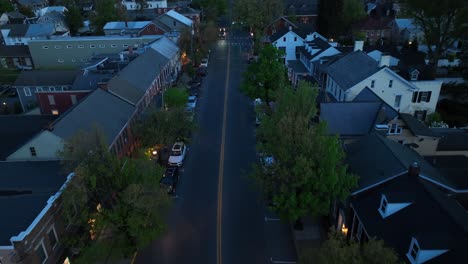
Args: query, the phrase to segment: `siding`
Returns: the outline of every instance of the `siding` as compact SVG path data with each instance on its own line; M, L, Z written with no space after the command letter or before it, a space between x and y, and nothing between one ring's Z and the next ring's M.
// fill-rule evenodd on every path
M58 160L57 151L61 150L63 146L63 140L49 131L43 131L38 135L34 138L22 146L15 152L9 156L6 160L11 161L15 161L32 160L30 161L39 160ZM34 147L36 151L37 156L33 157L30 151L30 147Z

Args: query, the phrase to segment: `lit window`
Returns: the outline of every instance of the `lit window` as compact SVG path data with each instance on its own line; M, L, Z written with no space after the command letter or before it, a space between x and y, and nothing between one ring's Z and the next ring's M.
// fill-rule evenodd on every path
M31 156L36 157L34 156L38 156L37 155L35 147L30 147L30 152Z
M52 109L52 114L55 115L59 115L59 111L54 109L53 111Z

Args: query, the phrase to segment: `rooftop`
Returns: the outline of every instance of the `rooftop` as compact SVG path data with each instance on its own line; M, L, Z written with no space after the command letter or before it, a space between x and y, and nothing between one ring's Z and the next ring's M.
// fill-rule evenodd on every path
M442 137L439 141L437 148L437 151L464 151L468 150L468 133L464 132L466 133L448 133L442 136Z
M173 10L171 10L164 14L171 17L177 20L187 26L192 26L193 22L188 18L184 16Z
M412 135L421 136L436 137L435 133L430 129L429 130L428 126L421 121L409 114L401 113L400 116L401 118L405 123L408 127L408 129L414 134Z
M142 29L151 23L153 22L149 21L131 21L127 22L123 21L117 21L113 22L110 22L106 23L103 29L106 30L114 30L133 29Z
M73 70L61 71L34 70L33 70L31 71L21 71L17 79L14 84L14 86L45 86L52 85L50 86L59 85L72 85L74 81L78 74L78 71Z

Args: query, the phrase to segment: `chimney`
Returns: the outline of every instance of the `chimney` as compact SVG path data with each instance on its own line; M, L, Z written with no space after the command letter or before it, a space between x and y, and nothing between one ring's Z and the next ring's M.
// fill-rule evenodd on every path
M119 53L120 61L124 61L124 57L123 52L121 52Z
M359 51L363 51L363 49L364 41L355 41L354 47L354 51L361 50Z
M289 28L289 31L292 31L292 26L290 24Z
M391 57L390 55L383 55L382 53L382 55L379 62L379 67L381 67L385 66L390 67L390 63Z
M411 177L418 177L420 172L420 168L417 162L413 162L409 167L408 171L408 175Z

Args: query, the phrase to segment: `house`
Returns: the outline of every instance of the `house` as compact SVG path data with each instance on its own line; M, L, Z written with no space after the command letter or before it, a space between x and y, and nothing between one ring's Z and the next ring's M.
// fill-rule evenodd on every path
M163 36L143 36L139 37L123 36L102 36L80 37L71 37L51 39L34 40L29 42L29 47L36 69L55 67L60 66L70 68L80 68L87 63L94 57L100 54L117 54L130 47L144 46Z
M146 1L146 7L145 5L142 9L137 1L133 0L122 0L121 3L121 4L125 6L127 10L149 9L160 8L167 8L167 0L153 1L152 0Z
M438 136L441 138L438 142L435 154L432 155L436 156L450 156L459 155L468 156L468 132L466 129L446 128L432 128L431 130Z
M49 2L48 0L18 0L17 2L20 6L24 6L28 7L34 12L48 6Z
M296 21L292 23L292 17L291 19L287 16L280 16L280 17L276 19L264 28L263 33L267 36L269 37L273 35L282 30L288 30L291 26L293 30L298 30L309 33L311 32L315 32L315 23L301 23Z
M380 17L368 16L357 23L353 27L353 31L363 33L369 45L383 44L387 43L391 43L395 42L398 38L398 29L394 17Z
M319 4L320 0L284 0L284 10L283 15L290 17L294 17L300 23L304 23L315 24L315 21L318 15Z
M415 24L413 19L409 18L397 18L399 19L395 19L399 34L399 42L402 43L406 43L416 41L420 43L424 43L424 33L419 26Z
M396 67L398 64L400 60L399 58L395 57L390 54L387 54L377 49L370 52L367 52L367 55L372 58L376 61L378 62L381 60L382 56L386 55L390 56L389 67Z
M58 33L55 29L53 24L49 23L43 24L7 24L1 27L0 29L3 39L5 45L28 45L30 41L39 39L56 38L70 35L68 32L62 33Z
M26 22L27 17L24 15L16 11L12 11L14 12L9 12L3 13L0 17L0 27L1 25L10 24L25 24Z
M51 123L56 119L56 116L48 115L0 115L0 123L2 124L2 128L0 131L0 161L3 161L20 147L43 130L48 128Z
M64 14L69 11L68 10L65 6L48 6L36 11L36 16L41 17L50 12L57 12L61 14Z
M49 92L62 91L66 91L70 89L78 73L77 71L49 71L36 70L32 71L22 71L15 82L13 86L17 90L19 99L21 103L22 107L25 112L37 107L38 103L36 94L44 91ZM55 102L54 96L49 96L50 102ZM58 114L57 112L52 114Z
M319 34L315 32L309 32L299 27L295 28L291 26L288 28L281 29L277 31L277 32L270 36L270 43L278 49L284 52L285 56L283 58L284 63L289 60L295 60L299 59L298 48L304 46L305 41L310 41L314 38L318 37L326 41L324 37Z
M56 32L62 34L69 32L69 28L67 24L65 14L61 12L55 11L47 11L47 12L38 18L36 22L38 24L52 24Z
M193 21L190 19L180 14L173 10L168 11L168 12L161 15L154 20L155 24L157 25L162 24L169 28L171 32L179 32L179 33L185 30L191 30L193 26Z
M407 113L413 115L421 120L425 120L427 114L434 113L442 82L438 81L408 81L404 79L389 68L390 56L382 56L379 63L361 51L358 44L356 50L337 59L329 61L325 69L326 77L325 76L326 91L330 94L334 96L337 101L351 101L367 86L384 101L398 111L402 113Z
M201 11L199 10L194 9L187 5L181 5L178 3L176 3L176 6L173 6L173 10L182 15L192 20L194 24L196 24L200 23L201 15ZM161 10L160 8L158 11Z
M19 161L15 162L0 162L0 184L4 190L0 198L0 209L9 217L1 217L0 222L2 228L0 232L0 261L5 264L22 263L65 263L66 255L62 242L68 225L61 216L60 211L61 207L60 196L68 181L72 178L73 174L67 175L61 172L61 165L59 161Z
M124 21L126 22L107 22L103 29L106 36L115 35L130 35L134 36L151 35L162 35L166 32L160 28L150 21L140 21L130 22Z
M28 47L24 45L12 45L8 46L6 45L0 44L0 65L2 68L19 69L33 69L34 65Z

